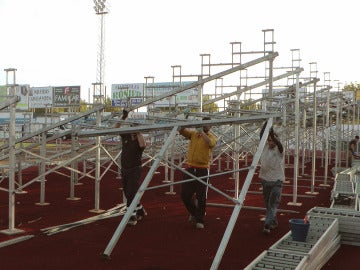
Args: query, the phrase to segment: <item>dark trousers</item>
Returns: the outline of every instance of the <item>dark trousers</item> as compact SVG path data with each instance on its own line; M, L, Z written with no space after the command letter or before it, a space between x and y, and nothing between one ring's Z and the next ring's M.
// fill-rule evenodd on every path
M353 159L353 155L351 151L349 150L347 158L347 164L350 169L352 166Z
M127 207L129 207L133 200L139 188L140 183L139 182L142 172L142 168L143 167L140 166L129 169L121 169L121 174L123 186L123 190L127 201Z
M197 222L204 223L204 218L206 207L206 187L208 187L204 184L208 182L208 178L202 178L203 183L196 180L191 181L182 183L181 188L181 197L184 204L190 215L194 216ZM186 170L193 175L197 177L208 176L208 168L194 168L190 167L186 169ZM184 180L192 178L184 172L183 178ZM194 194L196 199L196 203L194 199Z

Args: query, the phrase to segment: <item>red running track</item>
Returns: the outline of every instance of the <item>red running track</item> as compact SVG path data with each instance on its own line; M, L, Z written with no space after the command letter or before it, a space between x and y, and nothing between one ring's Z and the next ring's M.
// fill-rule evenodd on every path
M69 195L69 178L53 173L47 177L46 188L46 201L50 205L42 206L36 205L40 198L39 183L33 184L26 189L27 193L16 195L16 214L15 227L24 230L23 234L12 236L0 234L0 242L24 235L34 235L33 238L16 244L0 248L0 269L12 270L23 269L49 269L53 270L74 269L84 269L171 270L205 270L210 268L232 212L232 207L207 206L205 230L198 230L187 221L188 215L179 198L179 186L175 185L175 195L168 195L169 187L145 191L142 202L149 214L134 227L126 227L111 255L111 260L105 261L101 257L122 217L116 217L95 222L50 236L45 235L40 229L75 221L96 215L88 210L94 209L94 182L89 179L81 180L82 185L76 186L75 196L81 200L66 200ZM288 202L292 201L294 197L285 195L292 193L292 180L284 186L280 209L288 211L279 213L279 228L267 236L262 233L262 224L263 210L251 210L246 207L242 209L220 264L220 270L243 269L263 251L267 249L289 231L288 220L292 218L302 218L309 209L316 206L329 208L331 187L321 187L322 180L316 181L315 190L320 194L312 196L302 197L310 188L310 178L299 177L298 190L300 206L289 206ZM101 182L100 208L109 209L122 202L121 183L114 173L108 172ZM323 268L327 270L340 269L352 269L360 263L359 253L360 247L343 245ZM245 206L263 207L259 180L255 177L246 196ZM234 181L229 174L211 179L213 185L229 195L233 195ZM4 192L0 192L0 230L8 229L8 195ZM229 204L227 200L213 191L209 191L208 203ZM37 173L35 169L29 169L23 173L23 182L30 181ZM151 181L150 186L161 184L164 177L163 168ZM316 175L321 179L323 169L319 165ZM287 169L286 174L290 180L293 173L293 169ZM175 178L181 179L180 173L176 171ZM3 181L0 186L6 188L7 182ZM240 177L243 181L246 176L243 172ZM311 176L308 168L305 172Z

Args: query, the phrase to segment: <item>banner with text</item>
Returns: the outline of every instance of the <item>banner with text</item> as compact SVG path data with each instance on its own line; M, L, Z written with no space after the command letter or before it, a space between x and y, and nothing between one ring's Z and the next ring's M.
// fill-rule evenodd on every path
M50 87L31 87L29 93L29 108L47 108L51 107L53 103L52 88L52 87L48 86Z
M143 100L147 100L168 93L177 89L182 86L186 86L194 82L161 82L159 83L153 83L147 84L139 83L117 84L112 84L111 90L111 94L112 106L128 107L128 102L130 106L140 104ZM198 104L198 88L196 87L184 91L172 96L170 96L161 100L154 102L154 107L173 107L176 105L181 106L194 105Z
M53 87L53 107L80 107L80 86L59 86L57 87Z
M112 84L111 89L111 103L113 107L127 107L142 103L143 101L143 90L144 84L140 83L131 83L129 84Z

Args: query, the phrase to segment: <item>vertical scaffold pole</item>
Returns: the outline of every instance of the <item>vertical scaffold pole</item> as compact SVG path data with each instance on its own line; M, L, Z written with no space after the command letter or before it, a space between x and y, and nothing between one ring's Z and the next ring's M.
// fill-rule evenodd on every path
M294 205L299 206L302 204L297 202L297 192L298 194L297 186L298 182L299 166L299 121L295 120L295 132L294 159L294 166L293 187L293 201L288 203L288 205ZM295 100L295 119L300 119L299 118L300 109L299 106L299 98L300 100L299 93L299 74L296 74L296 79Z
M10 112L9 135L9 180L8 201L9 207L8 211L9 221L7 230L0 231L5 234L11 235L21 233L24 231L15 228L15 173L16 165L15 140L16 142L15 133L15 116L16 104L12 103L9 107ZM16 74L15 76L16 69L11 68L9 69L5 69L6 75L6 85L9 90L8 96L9 94L13 98L16 94ZM9 80L8 76L11 71L13 74L13 83L9 85Z

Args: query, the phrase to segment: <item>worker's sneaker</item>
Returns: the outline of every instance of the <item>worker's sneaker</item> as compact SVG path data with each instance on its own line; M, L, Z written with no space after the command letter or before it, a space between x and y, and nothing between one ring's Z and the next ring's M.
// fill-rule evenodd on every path
M191 215L190 215L188 219L189 222L191 223L195 223L196 221L196 220L195 216Z
M273 230L277 228L278 226L278 222L276 221L272 223L269 227L272 231Z
M270 226L269 225L265 225L263 229L263 233L267 235L271 234L270 233Z
M204 224L203 223L197 222L196 224L196 228L199 229L204 229Z
M137 219L135 215L132 215L129 220L127 224L133 226L135 226L137 223Z
M141 205L137 207L136 210L136 217L138 221L143 219L147 213L143 207L142 205Z

